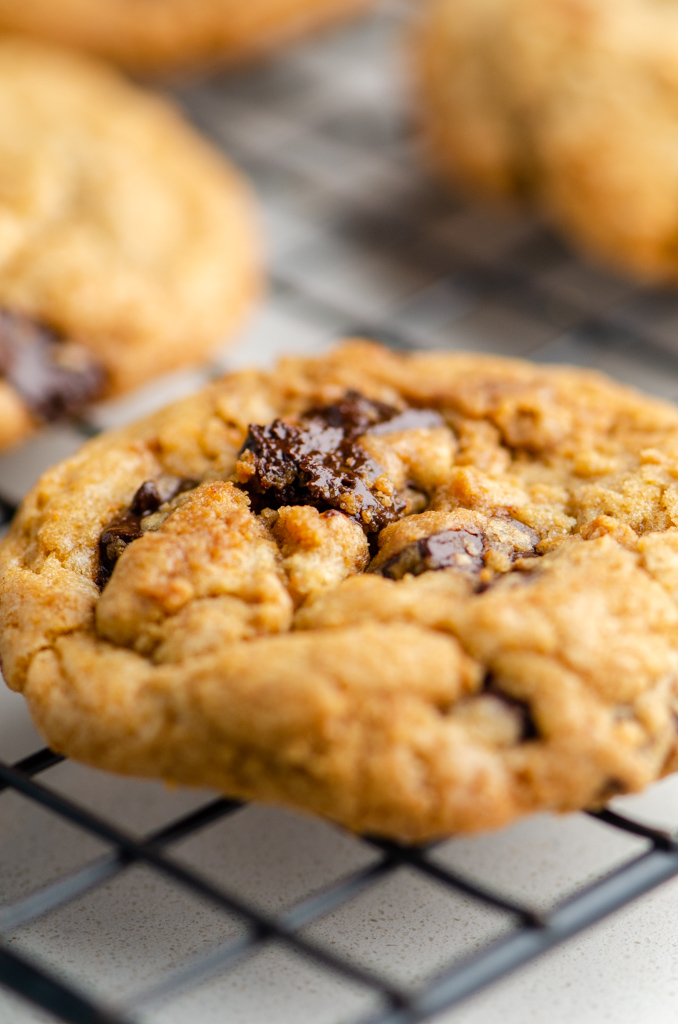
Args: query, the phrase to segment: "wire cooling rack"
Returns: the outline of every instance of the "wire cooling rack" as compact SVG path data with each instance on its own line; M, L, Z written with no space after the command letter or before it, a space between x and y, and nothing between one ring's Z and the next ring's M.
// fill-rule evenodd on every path
M91 435L191 390L224 369L270 361L279 351L321 352L339 335L365 334L400 349L463 348L592 366L665 397L678 399L678 298L669 291L643 289L582 262L535 220L472 207L437 189L422 173L413 139L401 40L407 7L394 2L364 22L303 45L250 72L181 84L171 90L198 126L242 165L259 190L269 246L271 292L248 332L208 368L167 378L130 398L97 408L86 423L52 428L17 453L0 458L0 521L8 522L16 503L41 470ZM548 903L515 897L473 871L478 846L466 847L466 870L451 866L442 853L450 844L415 849L368 837L350 839L352 852L332 878L279 908L195 867L182 853L187 843L243 820L252 809L232 800L207 798L149 833L120 826L119 816L92 810L91 800L75 799L53 782L64 768L61 757L43 749L13 764L0 762L0 831L24 828L29 807L46 812L45 825L26 841L26 879L4 891L0 911L0 983L41 1009L38 1019L13 1008L11 1020L60 1020L78 1024L128 1024L155 1019L158 1007L185 1005L178 1019L191 1023L203 1019L184 998L214 978L235 974L274 947L362 993L356 1005L328 996L319 1017L287 1005L283 1020L355 1024L415 1024L453 1006L678 874L678 843L671 828L654 828L612 810L574 820L595 823L597 845L619 833L626 841L595 867L596 880ZM165 885L155 902L169 901L181 890L215 916L210 936L227 936L172 956L170 969L146 971L143 985L122 985L114 996L98 991L95 977L86 984L64 965L52 965L15 939L46 921L42 948L59 949L77 923L50 925L64 908L80 908L141 867ZM354 950L357 932L349 908L376 892L373 915L386 914L388 889L395 877L407 879L388 921L395 940L421 906L403 896L424 882L435 893L426 907L449 907L454 923L472 906L497 916L499 927L486 928L481 914L468 936L460 923L448 956L442 948L424 978L398 979L370 954L369 942ZM37 849L50 844L61 826L71 826L67 848L75 854L92 841L104 845L104 853L40 878ZM495 871L510 852L500 838L483 841ZM209 1020L248 1020L226 1000ZM292 823L294 855L303 860L303 827ZM331 846L350 842L344 834L325 825ZM279 825L267 823L258 841L260 848ZM119 781L118 804L136 783ZM117 924L118 944L126 934L124 921Z
M367 837L362 840L380 852L376 862L287 909L283 914L269 915L187 868L165 852L174 843L241 808L238 801L216 799L139 841L33 778L63 760L46 748L12 766L0 763L0 783L109 844L113 852L86 865L77 872L0 909L0 934L20 928L113 878L136 863L144 864L223 910L237 914L248 926L245 934L180 967L149 988L128 998L121 1012L108 1011L88 996L0 943L0 981L68 1024L131 1024L147 1006L201 982L212 973L228 971L272 941L280 943L378 995L379 1009L355 1019L355 1024L416 1024L448 1008L678 874L678 843L671 832L649 828L609 810L595 816L608 825L647 839L652 849L545 913L509 899L441 867L429 858L427 850ZM509 933L477 954L432 977L422 989L410 991L304 937L304 928L351 900L403 865L513 917L515 924Z

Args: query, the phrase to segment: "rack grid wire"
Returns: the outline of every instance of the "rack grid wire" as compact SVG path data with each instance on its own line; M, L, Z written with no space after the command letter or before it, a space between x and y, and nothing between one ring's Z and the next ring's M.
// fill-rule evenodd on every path
M0 941L0 982L68 1024L133 1024L145 1007L199 983L215 971L226 972L270 941L281 942L379 995L381 1009L355 1019L354 1024L412 1024L429 1019L600 920L678 874L678 842L670 831L651 828L608 809L592 815L606 824L649 840L652 848L544 914L440 867L426 855L434 847L418 848L366 836L363 841L372 845L382 854L376 863L297 903L281 915L271 916L185 867L163 851L172 844L243 806L237 801L217 798L140 841L34 779L64 759L46 748L11 766L0 762L0 787L10 788L111 845L113 853L89 863L71 875L0 909L0 934L25 925L121 873L137 862L143 863L223 909L237 913L247 923L247 933L174 970L152 986L131 996L121 1010L109 1010L93 1001L92 997L9 949L6 941ZM302 936L304 927L352 899L403 864L477 900L510 913L517 923L509 934L435 976L422 988L410 991L373 972L367 971Z
M265 363L284 350L320 352L341 335L368 335L399 349L464 348L597 367L664 397L678 398L678 296L669 290L647 289L583 263L542 225L523 216L474 208L436 188L420 168L402 59L409 7L395 1L361 23L297 47L257 69L167 87L199 127L243 166L259 190L269 242L271 289L263 309L237 349L226 352L205 369L167 379L131 399L103 406L77 426L53 428L21 453L0 459L0 523L7 524L28 483L55 457L69 453L85 438L201 384L215 374L254 361ZM60 1020L76 1024L133 1024L151 1008L236 967L271 944L278 944L375 995L374 1007L354 1019L355 1024L411 1024L431 1018L678 875L678 842L671 829L653 828L609 809L593 815L599 824L645 840L644 851L545 911L511 898L441 864L433 847L415 848L364 836L360 841L375 855L367 864L274 914L188 867L172 855L172 846L243 809L240 802L216 797L140 839L41 781L64 760L45 748L13 764L0 762L0 787L106 844L107 853L0 906L0 983ZM113 1005L10 946L11 933L93 891L140 864L245 925L243 932L186 961ZM440 968L421 985L404 985L308 936L308 928L403 869L509 916L512 927L483 947Z

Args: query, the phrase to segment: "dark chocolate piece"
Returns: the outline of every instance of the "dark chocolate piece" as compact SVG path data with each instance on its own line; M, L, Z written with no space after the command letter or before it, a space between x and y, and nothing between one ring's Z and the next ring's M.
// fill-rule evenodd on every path
M99 564L96 581L99 588L103 589L108 582L119 558L129 544L143 535L140 521L159 510L161 506L178 495L196 486L196 480L179 479L164 498L159 494L156 483L152 481L146 481L137 490L128 509L112 520L99 535Z
M374 535L405 512L405 503L394 494L383 493L374 484L384 471L360 445L358 438L381 424L396 421L402 416L397 410L383 403L372 401L355 392L348 392L340 401L326 407L310 409L295 426L280 419L266 426L251 425L240 457L251 474L237 484L249 493L254 512L286 505L310 505L324 512L333 509L344 513L360 525L367 535Z
M304 423L315 421L327 427L337 427L347 436L356 437L369 431L381 424L392 420L400 414L397 409L385 403L367 398L357 391L349 390L340 400L327 406L311 408L302 418Z
M450 568L474 575L479 573L484 567L483 555L487 544L482 534L461 529L447 531L417 540L386 561L376 572L387 578L397 580L402 579L406 574L419 575L427 571L434 571Z
M439 532L412 542L373 571L390 579L398 580L407 574L418 576L425 572L452 568L472 576L480 574L485 564L485 556L491 544L481 530L460 529ZM512 524L528 537L531 544L535 547L540 539L534 530L513 519ZM514 551L509 554L512 562L527 558L540 557L536 551L529 552ZM481 591L490 585L487 580L476 584Z
M85 406L103 392L106 379L105 372L90 353L80 345L62 340L55 332L23 315L2 311L0 315L0 373L16 391L35 417L48 423L79 414Z
M140 519L158 510L162 504L163 500L158 493L157 486L154 481L146 481L139 488L135 494L129 510L129 515Z

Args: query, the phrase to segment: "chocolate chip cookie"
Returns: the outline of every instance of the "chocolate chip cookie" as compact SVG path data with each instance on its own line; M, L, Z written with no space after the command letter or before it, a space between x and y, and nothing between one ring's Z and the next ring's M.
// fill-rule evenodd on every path
M600 805L614 794L635 791L678 766L678 408L627 389L593 372L467 354L399 354L356 340L319 359L289 358L269 373L254 370L225 377L197 395L128 428L98 438L44 476L27 498L0 550L0 648L6 680L26 696L38 727L53 747L102 768L200 785L320 813L350 828L413 841L495 827L539 809L563 811Z
M208 64L239 62L268 51L284 42L365 9L373 0L247 0L156 0L59 0L58 4L50 0L0 0L0 32L19 32L89 51L139 72L159 72Z
M678 183L675 142L678 131L678 81L676 55L678 8L675 3L632 0L432 0L426 4L417 36L417 62L420 72L422 121L432 157L443 176L481 196L519 198L534 202L549 219L594 256L648 280L678 281L678 252L675 245L678 217L675 200Z
M0 447L20 439L39 423L77 413L92 398L123 391L163 371L200 360L238 324L256 289L258 280L257 231L249 191L239 175L183 121L167 102L128 83L104 66L42 45L0 37Z

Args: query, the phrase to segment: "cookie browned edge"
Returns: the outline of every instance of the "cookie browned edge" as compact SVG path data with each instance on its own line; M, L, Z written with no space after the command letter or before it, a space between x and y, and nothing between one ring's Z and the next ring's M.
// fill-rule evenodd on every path
M397 736L402 714L395 717L382 780L361 769L360 752L351 770L351 786L341 774L341 756L366 739L356 734L358 713L372 727L382 728L384 710L404 692L407 723L414 724L423 705L444 709L459 654L451 639L411 623L374 623L259 639L255 660L249 644L233 645L218 666L205 659L190 664L151 666L144 658L98 639L94 630L96 556L99 534L110 517L130 500L139 483L163 471L218 474L224 451L235 454L243 436L231 418L243 389L253 383L263 421L297 393L301 406L325 374L335 388L350 386L358 377L374 393L410 379L420 399L445 393L440 365L494 365L519 378L537 371L585 383L593 391L639 408L644 399L587 371L534 368L523 362L486 357L397 356L371 344L349 343L322 360L287 360L284 385L272 374L250 371L224 378L200 393L136 424L90 441L78 454L50 470L29 493L0 551L0 645L6 682L25 695L38 728L53 747L90 764L117 772L210 786L247 799L251 796L322 814L357 830L368 830L418 841L454 832L494 828L541 807L564 811L580 807L591 783L577 785L583 769L574 758L562 768L556 795L514 793L488 778L486 791L469 790L450 814L446 812L445 765L423 731L408 754ZM436 791L429 807L423 807L417 794L423 768L434 770ZM378 679L385 661L389 664L389 681L356 693L355 678ZM657 401L653 406L678 434L678 409ZM626 788L642 788L654 775L640 770ZM664 735L661 758L667 770L675 765L668 755L672 740ZM321 772L329 750L337 765L337 777ZM602 537L590 550L606 550L613 541Z

